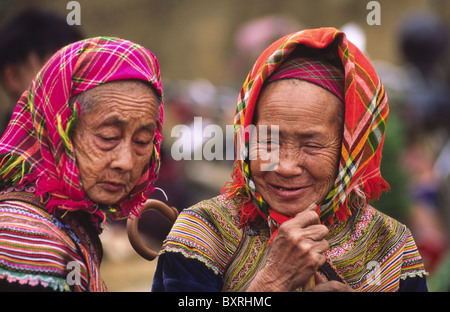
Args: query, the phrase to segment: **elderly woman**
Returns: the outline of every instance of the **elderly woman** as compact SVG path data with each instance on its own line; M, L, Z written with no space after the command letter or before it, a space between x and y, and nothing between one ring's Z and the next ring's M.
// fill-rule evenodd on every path
M382 85L369 61L346 37L344 33L332 28L299 31L280 39L264 51L252 69L240 93L235 118L235 146L239 153L234 167L233 180L220 196L204 201L182 212L163 245L153 283L153 291L292 291L308 289L318 291L415 291L426 290L425 273L422 261L410 232L405 226L371 207L369 203L390 187L380 176L381 152L388 113L387 98ZM253 134L247 135L244 130L253 124L258 128L278 129L278 133L270 131L266 138L259 136L252 145ZM278 154L278 162L271 162L262 153L266 150Z
M151 52L134 43L116 38L100 37L77 42L62 49L49 60L20 99L7 129L0 142L0 290L105 291L105 286L99 275L102 250L99 235L106 217L123 218L136 211L152 191L159 167L159 153L163 112L161 84L158 61Z

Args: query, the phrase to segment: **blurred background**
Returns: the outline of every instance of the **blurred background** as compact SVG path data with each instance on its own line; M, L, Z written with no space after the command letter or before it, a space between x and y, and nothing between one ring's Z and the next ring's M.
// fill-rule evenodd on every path
M430 290L450 291L450 258L448 252L450 213L450 66L449 40L450 0L429 0L375 1L380 5L379 20L374 19L375 7L366 7L370 1L358 0L131 0L80 0L79 25L68 25L66 18L75 10L66 6L71 1L31 0L1 0L0 5L0 118L2 131L18 98L47 58L61 46L78 39L103 35L120 37L139 43L155 53L160 63L165 95L164 139L160 176L154 196L181 210L201 200L217 195L231 174L232 160L201 160L175 161L170 155L172 144L179 139L171 130L176 124L192 125L195 116L201 116L203 128L209 124L231 125L239 90L252 64L267 45L281 36L301 29L331 26L344 30L350 39L366 53L375 66L387 89L391 110L382 164L382 174L391 185L391 193L382 196L373 206L409 225L430 274L428 278ZM101 270L109 291L150 291L156 262L149 262L139 257L130 247L122 222L111 222L102 235L104 258ZM140 231L149 244L157 248L171 227L162 217L149 213L144 215L140 223ZM202 142L191 142L193 149L202 147Z

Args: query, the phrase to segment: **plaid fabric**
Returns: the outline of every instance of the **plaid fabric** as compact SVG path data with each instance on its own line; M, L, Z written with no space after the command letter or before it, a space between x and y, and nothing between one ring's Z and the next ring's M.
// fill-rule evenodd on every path
M13 186L17 187L32 183L37 184L36 196L41 196L49 212L57 208L65 210L85 210L104 219L104 212L110 212L114 218L126 217L138 205L144 202L147 196L153 189L152 185L157 176L159 168L159 153L161 137L161 129L157 130L153 154L150 162L146 167L141 178L128 197L115 207L99 207L88 199L79 180L79 176L70 135L81 113L79 103L70 104L70 97L109 81L125 79L136 79L148 82L154 87L161 98L161 104L159 110L159 126L161 126L163 117L162 92L159 67L156 57L148 50L134 43L122 39L107 37L100 37L81 41L67 46L55 53L33 80L31 86L19 100L7 129L0 141L0 190Z
M380 172L381 153L388 114L388 104L384 88L370 62L357 47L347 40L345 34L334 28L321 28L316 29L300 31L281 38L268 47L260 56L251 70L240 92L235 115L235 150L242 152L234 163L233 180L224 187L223 192L240 200L241 224L255 223L268 218L270 208L258 193L250 176L248 156L249 137L240 132L252 123L256 103L263 84L283 63L294 51L301 53L303 49L311 55L322 53L329 50L339 59L345 72L345 121L338 175L333 187L319 207L321 220L330 224L337 220L346 220L351 213L351 209L357 209L378 198L381 193L389 189L389 185L382 179Z
M283 62L277 69L267 80L271 82L283 79L300 79L318 85L332 93L342 101L344 101L344 74L343 69L337 67L321 57L293 57L295 58L290 58Z

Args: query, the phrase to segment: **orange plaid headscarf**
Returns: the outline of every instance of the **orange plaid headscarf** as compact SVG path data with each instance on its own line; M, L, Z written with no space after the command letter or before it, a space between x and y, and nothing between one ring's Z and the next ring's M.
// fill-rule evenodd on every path
M384 88L370 62L362 52L346 38L345 34L334 28L318 28L320 29L304 30L288 35L271 44L260 56L254 65L242 87L237 105L235 119L235 150L243 153L236 159L232 176L233 180L226 185L222 191L240 202L241 225L245 226L269 218L271 211L264 199L260 196L252 183L248 157L249 138L240 132L252 123L256 103L264 83L283 63L294 51L301 54L302 49L319 53L326 49L331 51L341 63L344 70L345 86L344 90L345 120L338 174L333 187L320 205L319 209L321 221L332 224L335 220L346 220L353 209L357 209L371 200L377 199L382 192L388 190L389 186L381 176L380 169L381 154L389 108Z

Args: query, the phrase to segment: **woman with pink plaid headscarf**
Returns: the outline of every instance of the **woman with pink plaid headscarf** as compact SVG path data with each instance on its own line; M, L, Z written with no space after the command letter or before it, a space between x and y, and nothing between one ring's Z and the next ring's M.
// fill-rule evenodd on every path
M153 184L158 174L163 112L162 91L158 61L150 51L132 42L116 38L98 37L77 42L61 49L48 61L19 100L7 129L0 142L0 290L104 291L105 286L98 273L103 249L98 236L107 217L123 218L136 213L153 190Z

